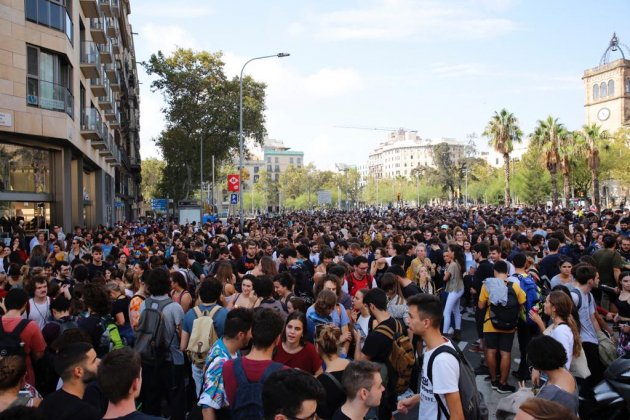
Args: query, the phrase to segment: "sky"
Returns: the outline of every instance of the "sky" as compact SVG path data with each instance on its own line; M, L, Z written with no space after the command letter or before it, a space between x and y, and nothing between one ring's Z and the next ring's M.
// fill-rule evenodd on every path
M487 139L480 136L495 111L505 108L514 113L525 133L530 133L538 121L552 115L573 130L585 123L583 71L598 66L614 31L625 45L630 45L630 1L626 0L413 0L318 0L302 1L132 0L130 19L135 35L136 60L142 62L159 50L167 54L179 47L222 52L227 76L238 76L242 65L250 58L288 51L290 57L253 61L244 72L267 84L266 115L268 136L304 153L304 162L313 162L319 169L332 169L335 163L366 165L368 154L386 138L388 129L416 130L421 138L449 137L465 141L468 134L476 133L478 150L487 150ZM141 88L141 157L160 157L153 140L164 126L162 94L150 90L151 79L139 64ZM621 58L616 52L610 58Z

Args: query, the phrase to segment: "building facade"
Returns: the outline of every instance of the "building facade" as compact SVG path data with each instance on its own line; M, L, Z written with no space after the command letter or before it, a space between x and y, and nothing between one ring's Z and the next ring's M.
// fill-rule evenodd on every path
M433 156L433 146L442 143L449 144L452 161L457 161L465 157L465 149L466 145L452 138L445 138L423 139L414 131L408 131L401 129L389 134L387 139L368 155L368 171L371 177L378 179L391 179L399 176L408 177L412 175L412 170L419 166L435 167Z
M586 125L597 124L612 134L622 126L630 126L630 57L624 54L624 48L614 34L599 66L585 70L583 78L585 86L585 99ZM608 60L611 52L619 52L622 57L613 61ZM626 54L630 53L627 49Z
M0 0L0 219L24 218L28 230L36 230L58 225L68 230L75 226L111 225L117 221L137 219L140 200L139 92L132 29L127 18L131 11L129 0Z

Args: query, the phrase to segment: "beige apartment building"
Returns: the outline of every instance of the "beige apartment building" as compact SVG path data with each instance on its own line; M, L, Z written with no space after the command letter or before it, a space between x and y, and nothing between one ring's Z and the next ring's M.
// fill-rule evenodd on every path
M390 133L385 141L369 154L368 163L368 172L370 177L377 179L391 179L399 176L408 177L412 175L412 170L419 166L425 166L434 167L433 146L442 143L448 144L450 148L451 159L455 162L465 157L465 151L466 145L452 138L444 138L424 139L419 136L416 131L409 131L401 129Z
M67 233L74 226L111 225L118 221L136 219L140 198L139 107L139 91L132 29L127 18L131 11L129 0L0 0L0 230L7 230L12 218L24 218L28 232L48 228L53 225L63 226Z

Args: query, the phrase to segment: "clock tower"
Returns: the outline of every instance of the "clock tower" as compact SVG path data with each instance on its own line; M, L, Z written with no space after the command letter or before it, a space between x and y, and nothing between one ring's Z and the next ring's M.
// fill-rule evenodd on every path
M623 126L630 126L630 50L618 41L618 37L614 34L598 66L584 71L585 94L586 124L590 125L595 123L611 133ZM611 62L610 57L612 52L620 53L621 57Z

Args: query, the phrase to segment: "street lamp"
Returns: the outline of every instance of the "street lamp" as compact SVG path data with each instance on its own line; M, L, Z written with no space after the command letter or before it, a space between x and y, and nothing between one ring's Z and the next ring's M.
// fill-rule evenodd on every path
M276 57L281 58L288 57L290 53L278 53L278 54L256 57L249 60L244 64L240 73L239 88L239 162L239 175L241 182L243 177L243 172L244 158L243 145L244 141L243 136L243 73L245 68L250 61ZM243 205L242 194L242 188L239 188L239 209L240 231L244 235Z

